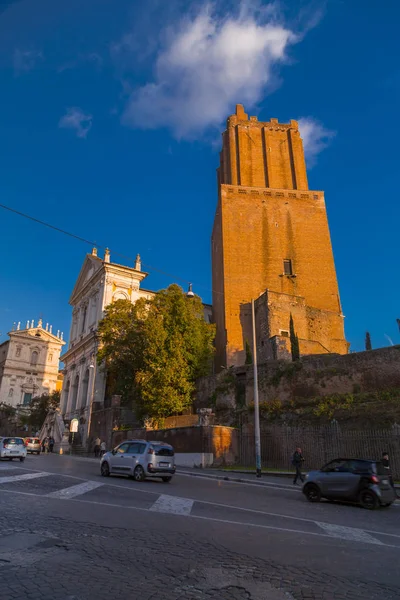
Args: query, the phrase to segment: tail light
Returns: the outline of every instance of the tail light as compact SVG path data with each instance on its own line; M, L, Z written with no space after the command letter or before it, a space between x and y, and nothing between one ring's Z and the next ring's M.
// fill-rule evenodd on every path
M371 482L377 484L379 483L379 479L376 475L372 475L371 478Z
M152 463L148 463L148 471L151 471L153 467L153 464Z

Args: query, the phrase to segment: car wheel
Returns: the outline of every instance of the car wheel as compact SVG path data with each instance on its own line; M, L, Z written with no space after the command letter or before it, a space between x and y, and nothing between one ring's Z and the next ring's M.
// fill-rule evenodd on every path
M41 455L40 454L39 450L38 452L36 452L37 455Z
M320 490L317 485L311 484L307 484L304 489L304 493L308 500L313 503L318 502L321 500L321 494Z
M110 469L108 464L105 460L101 465L101 475L104 477L108 477L110 474Z
M360 494L359 498L359 502L362 507L369 510L373 510L379 507L379 501L377 497L372 491L368 490L363 490Z
M135 481L141 482L144 481L145 477L145 473L143 467L140 465L138 465L135 469L133 473L133 477Z
M164 476L166 477L162 477L162 481L165 483L167 483L171 481L172 477L170 476Z
M24 462L25 458L26 457L20 457L20 462Z
M380 505L385 508L386 508L390 506L391 506L392 503L390 502L391 503L386 503Z
M11 457L9 457L8 460L11 461L14 459Z

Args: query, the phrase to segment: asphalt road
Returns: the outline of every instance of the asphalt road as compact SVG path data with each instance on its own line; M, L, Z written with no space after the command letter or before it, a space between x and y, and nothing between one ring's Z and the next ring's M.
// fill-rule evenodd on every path
M400 549L400 508L397 504L387 509L368 511L356 507L325 502L309 504L298 489L286 480L271 477L262 481L267 485L244 484L179 474L168 484L156 481L138 483L122 477L101 478L97 461L54 455L28 456L26 462L0 462L0 599L5 600L73 600L156 599L164 600L245 599L257 600L366 598L387 600L400 597L399 553Z

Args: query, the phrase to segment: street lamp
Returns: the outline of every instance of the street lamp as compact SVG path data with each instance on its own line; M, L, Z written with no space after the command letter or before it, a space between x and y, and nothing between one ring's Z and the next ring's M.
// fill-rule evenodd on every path
M254 380L254 425L255 443L256 465L256 474L257 478L261 478L261 451L260 428L259 403L258 386L257 352L256 335L255 312L255 308L254 299L251 300L252 316L253 347L253 358Z
M89 365L89 369L92 369L92 383L91 388L89 409L88 422L86 444L89 440L91 427L93 405L94 399L95 389L96 369L97 347L97 337L95 334L94 345L94 351L91 357L91 361Z

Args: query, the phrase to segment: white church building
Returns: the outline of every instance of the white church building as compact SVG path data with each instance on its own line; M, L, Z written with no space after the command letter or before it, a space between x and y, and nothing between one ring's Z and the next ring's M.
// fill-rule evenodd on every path
M33 320L27 322L26 327L21 329L21 325L19 322L14 329L8 333L9 339L0 345L0 402L14 407L21 406L28 406L33 398L38 396L56 391L59 365L59 359L62 347L65 343L61 332L53 333L52 327L47 324L44 328L40 318L36 326Z
M96 360L98 342L96 335L98 324L103 317L105 308L111 303L119 299L126 299L134 303L140 298L152 298L155 293L139 287L148 274L141 271L140 256L136 258L135 267L127 267L111 262L109 250L107 248L103 259L97 256L97 251L94 247L91 254L87 254L69 301L73 308L68 350L62 355L61 360L64 364L64 376L61 400L61 411L64 421L69 422L76 417L79 421L80 442L85 444L89 434L89 427L93 406L103 406L105 394L106 379L104 371L98 367Z

